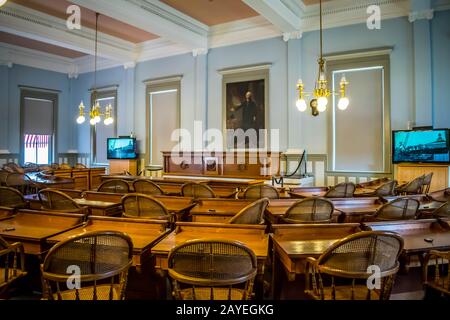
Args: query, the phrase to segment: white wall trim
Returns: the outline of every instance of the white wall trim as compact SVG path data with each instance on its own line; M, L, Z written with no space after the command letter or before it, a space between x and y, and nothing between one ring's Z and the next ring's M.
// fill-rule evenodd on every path
M218 70L218 73L222 75L236 74L237 73L248 72L271 69L272 64L271 63L267 63L265 64L255 65L251 66L247 66L235 68L229 68Z
M178 82L182 80L183 76L182 75L178 75L176 76L166 77L153 79L149 79L142 81L145 85L153 86L156 85L174 82Z
M383 55L389 55L393 52L393 48L376 48L374 49L370 49L363 51L351 52L335 53L327 55L324 55L324 58L328 61L335 61L339 60L352 59L365 57L369 57Z

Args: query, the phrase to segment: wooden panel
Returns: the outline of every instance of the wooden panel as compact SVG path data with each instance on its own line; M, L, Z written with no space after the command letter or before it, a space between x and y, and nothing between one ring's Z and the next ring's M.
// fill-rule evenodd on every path
M110 160L109 163L109 168L110 174L122 174L125 172L129 172L131 175L136 176L137 174L137 160Z
M101 176L105 174L105 168L90 168L90 174L89 189L92 190L98 188L98 187L101 183Z
M88 169L74 169L72 172L72 177L74 181L75 189L82 190L89 190L89 182L90 170Z
M446 165L437 165L415 164L400 164L396 166L396 175L395 179L400 183L404 182L408 182L422 175L427 174L433 172L433 176L430 189L430 192L444 189L449 187L449 167Z

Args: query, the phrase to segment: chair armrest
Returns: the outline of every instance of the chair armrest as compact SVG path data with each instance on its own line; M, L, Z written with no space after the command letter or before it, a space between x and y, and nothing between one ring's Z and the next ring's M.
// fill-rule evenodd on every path
M424 284L427 284L428 280L428 269L429 261L433 258L439 258L437 257L450 261L450 251L444 251L430 250L425 256L423 263L423 268L422 266L423 278Z
M9 244L7 248L3 250L0 251L0 256L1 256L14 252L18 252L20 256L20 269L23 271L25 271L25 254L23 244L19 242L14 242L16 243Z

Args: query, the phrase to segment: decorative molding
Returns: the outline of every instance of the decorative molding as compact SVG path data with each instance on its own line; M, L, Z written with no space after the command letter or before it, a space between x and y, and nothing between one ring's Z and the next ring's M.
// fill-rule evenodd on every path
M393 52L393 47L385 47L381 48L375 48L362 51L347 52L328 54L330 55L324 55L324 58L328 61L334 61L348 59L352 59L365 57L369 57L383 55L389 55Z
M200 49L196 49L192 50L192 54L194 58L195 57L202 55L206 55L208 53L208 49L202 48L198 48Z
M0 149L0 154L11 154L11 152L9 150L5 149Z
M432 9L426 9L428 10L418 11L414 11L409 13L408 20L412 23L419 20L424 20L424 19L428 20L432 20L434 16L434 10Z
M150 86L152 86L166 83L177 82L181 81L183 77L182 75L175 75L175 76L159 78L151 79L149 79L142 81L145 85Z
M288 42L290 40L297 39L301 39L302 37L302 32L300 31L292 31L294 32L283 33L283 41Z
M272 65L271 63L267 63L267 64L254 65L235 68L230 68L218 70L218 73L222 75L236 74L237 73L248 72L264 70L270 69Z
M124 63L124 65L123 65L125 70L135 68L136 66L136 62L133 61L129 62Z
M119 85L109 85L111 86L98 87L94 89L95 88L92 88L88 89L88 92L93 92L94 90L98 92L102 92L111 91L117 90L119 87Z

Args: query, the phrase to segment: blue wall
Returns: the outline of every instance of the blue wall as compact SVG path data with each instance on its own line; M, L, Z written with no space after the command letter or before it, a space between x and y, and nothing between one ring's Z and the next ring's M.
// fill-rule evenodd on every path
M71 82L66 74L48 71L19 65L14 65L11 69L6 66L0 67L0 78L1 82L0 89L2 100L0 107L1 116L0 121L0 149L4 150L8 150L12 153L20 153L20 86L34 87L39 88L58 91L58 103L57 150L58 153L64 153L72 149L77 149L76 130L70 108L69 99L71 88Z
M145 148L145 138L147 134L145 124L145 80L181 75L181 127L192 130L194 120L202 120L207 128L216 128L222 131L222 79L218 70L249 65L270 63L269 96L269 128L280 129L281 148L305 148L312 154L327 154L328 121L326 116L312 117L307 113L299 113L295 107L295 82L300 76L310 91L317 72L317 60L319 49L318 31L304 33L302 39L285 42L280 38L275 38L237 45L211 49L207 55L195 57L187 54L138 63L135 68L127 69L120 67L99 71L97 87L118 85L118 107L117 126L119 135L128 135L131 131L135 132L140 143L141 153ZM18 85L25 85L60 90L58 138L59 153L74 148L81 153L90 153L90 130L88 122L80 126L76 125L77 107L82 99L87 107L90 100L89 89L93 88L93 73L82 74L76 79L69 80L66 75L15 65L11 70L3 65L0 69L0 94L4 97L0 105L0 113L9 117L0 119L0 150L7 149L17 153L19 148L19 94ZM384 47L393 47L390 64L391 96L391 129L406 129L408 121L414 121L416 114L414 103L414 78L421 75L414 75L414 28L406 17L383 20L381 30L368 30L365 24L360 24L324 30L324 54ZM431 24L433 123L436 127L450 127L450 91L448 87L450 80L450 11L436 12Z

